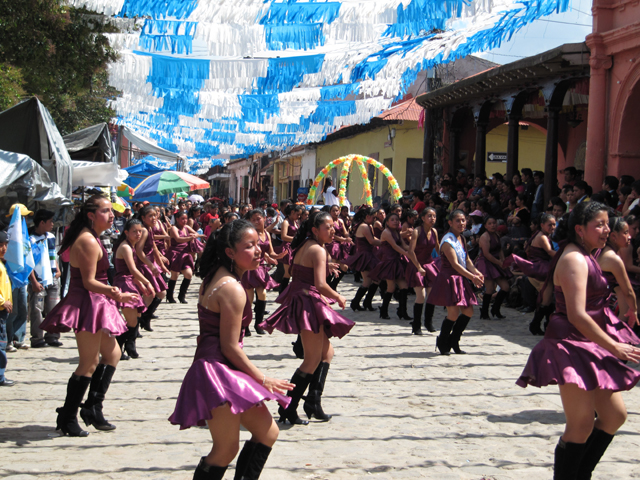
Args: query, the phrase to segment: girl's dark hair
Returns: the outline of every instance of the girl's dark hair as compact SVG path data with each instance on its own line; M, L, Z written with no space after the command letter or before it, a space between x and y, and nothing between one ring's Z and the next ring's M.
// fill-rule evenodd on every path
M301 213L304 208L302 205L289 204L285 209L283 213L287 219L293 212Z
M424 223L424 218L428 212L432 211L435 214L437 219L437 214L436 210L432 207L425 207L420 213L414 224L414 227L418 227L423 225Z
M247 231L256 229L252 224L245 220L237 220L224 225L216 234L212 234L208 240L202 255L198 272L198 276L204 279L213 277L220 267L225 267L234 277L236 274L232 267L232 259L225 253L227 248L235 249L236 245L241 242ZM206 287L206 283L203 283L203 287Z
M333 205L324 205L320 210L327 213L330 213L332 206Z
M275 209L272 207L268 207L266 210L266 215L269 217L273 217L275 214Z
M230 212L226 212L223 216L223 223L227 223L229 219L233 218L231 217L236 217L235 220L241 219L238 213L229 211Z
M609 223L609 227L612 233L613 232L618 232L622 231L622 230L627 223L625 219L620 216L613 215L610 213Z
M323 188L323 193L326 193L329 187L332 186L333 181L332 178L333 177L327 177L326 176L325 181Z
M247 212L244 219L250 221L253 216L254 215L258 214L264 218L264 212L260 209L254 209Z
M401 219L402 223L406 222L407 221L411 218L416 218L419 216L417 211L415 210L406 210Z
M179 210L178 212L173 215L174 220L177 224L177 220L182 216L186 214L189 219L189 216L187 212L182 210Z
M527 195L523 193L521 193L517 195L516 198L522 201L525 206L527 205Z
M345 205L344 205L340 207L340 211L342 212L343 210L347 210L345 211L349 212L349 207Z
M457 210L453 210L447 217L448 222L449 221L453 221L453 220L456 216L461 215L464 217L465 217L465 213L461 210L459 209L455 209Z
M538 219L539 225L543 225L547 223L549 220L554 219L555 221L555 216L549 213L541 213Z
M112 248L113 257L115 262L115 256L118 248L126 239L126 232L130 230L134 225L140 225L144 228L141 221L135 218L131 218L133 219L128 220L124 226L122 231L119 236L115 241Z
M59 255L71 247L84 228L92 229L92 222L88 217L88 213L95 213L98 209L100 201L109 201L109 199L102 195L93 195L83 204L71 223L64 236L59 251Z
M497 218L491 215L490 215L484 219L481 227L477 234L479 239L485 232L487 232L486 226L487 222L491 219L497 222Z
M294 250L300 246L308 238L312 237L312 228L319 228L320 225L328 219L333 220L329 213L322 211L309 212L309 218L304 222L302 224L296 233L291 243L291 249Z
M557 242L564 240L578 244L577 235L574 228L579 225L585 226L601 212L608 212L610 208L600 203L591 201L579 203L569 214L564 215L561 222L558 222L553 239Z
M355 233L360 224L364 222L367 216L374 216L374 209L370 207L366 206L359 209L355 214L353 218L353 229Z
M157 213L155 209L156 208L151 205L146 205L139 210L136 216L137 220L138 219L144 224L143 218L147 216L149 213L153 212Z
M398 220L400 220L400 216L396 213L389 213L385 218L385 219L383 223L383 228L386 229L387 227L387 222L390 218L394 216L398 218Z

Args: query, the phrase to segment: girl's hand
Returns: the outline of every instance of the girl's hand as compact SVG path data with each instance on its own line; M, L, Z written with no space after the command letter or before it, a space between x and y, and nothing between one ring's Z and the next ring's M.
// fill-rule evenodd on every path
M161 272L160 271L157 266L158 265L152 264L150 268L149 266L151 273L155 276L159 276Z
M421 267L418 269L418 273L424 276L426 273L425 269L422 267Z
M168 265L170 264L169 259L162 255L160 255L160 258L161 260L164 265Z
M265 255L264 260L265 258L266 263L273 265L277 265L278 262L272 258L268 255Z
M287 253L287 251L285 250L281 252L281 253L271 257L272 258L278 260L278 259L282 259Z
M614 349L613 354L618 358L623 361L631 361L635 363L640 363L640 348L627 344L622 343L618 343Z
M637 316L637 312L630 309L629 310L625 315L627 318L627 323L630 328L632 328L636 325L640 323L638 320Z
M287 381L268 377L265 377L263 385L269 392L273 393L274 391L278 393L284 394L288 391L292 391L295 386Z
M138 294L132 293L121 293L119 302L124 303L126 303L137 302L140 298Z
M472 281L475 286L479 288L483 286L484 282L484 280L482 276L474 275L472 279Z
M330 262L328 265L329 274L332 276L337 277L339 274L339 264Z
M341 295L339 295L337 301L338 305L344 310L346 306L346 298Z
M118 287L111 287L108 296L110 297L117 302L121 302L122 297L122 293Z

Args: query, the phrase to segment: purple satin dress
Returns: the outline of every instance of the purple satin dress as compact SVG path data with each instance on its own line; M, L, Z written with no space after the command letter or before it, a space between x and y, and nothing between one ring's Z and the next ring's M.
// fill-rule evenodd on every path
M439 272L439 268L438 264L432 256L432 253L436 246L436 239L435 230L431 233L431 237L427 239L427 234L421 226L420 233L415 246L415 253L418 261L426 272L424 276L420 274L411 260L405 270L405 278L409 288L421 287L428 288L432 288Z
M259 237L259 242L258 244L261 250L261 258L262 260L260 266L255 270L249 270L245 272L242 278L242 284L243 288L248 289L262 288L266 290L270 290L279 286L277 282L270 277L269 272L269 266L264 261L265 255L270 245L267 232L265 235L265 239L263 242Z
M139 258L137 254L134 256L137 268L152 285L156 293L166 291L167 287L166 283L161 275L154 276L152 272ZM157 264L153 255L154 236L152 231L147 230L148 234L146 241L143 247L143 251L149 260L158 267L161 272L160 268Z
M325 245L325 248L331 257L337 262L344 263L349 255L349 253L352 247L352 243L348 242L340 242L335 240L329 244ZM334 222L335 235L343 237L345 236L345 231L340 222Z
M515 264L516 268L521 271L526 275L540 281L544 282L549 274L552 258L544 249L537 247L530 246L527 251L529 259L527 260L515 255L511 255L509 259L505 262L505 267L512 263Z
M70 283L68 293L46 316L45 320L41 323L40 328L51 333L75 332L86 331L94 334L100 331L106 331L112 336L117 336L127 331L127 325L120 313L115 301L105 295L89 291L84 286L80 269L70 265ZM103 255L96 265L95 279L99 282L108 285L107 271L109 267L108 253L93 230L92 231L102 250Z
M212 419L211 410L227 403L233 414L239 414L267 400L275 400L284 407L288 406L290 398L282 394L270 392L252 377L237 369L222 353L220 342L220 313L213 312L198 303L198 316L200 327L200 334L193 362L183 381L173 414L168 419L173 425L180 425L181 430L196 426L205 426L207 420ZM252 319L251 304L247 298L243 314L239 343L242 349L245 326L250 326Z
M139 312L143 312L146 308L142 297L142 293L138 288L134 281L134 278L129 269L124 259L116 258L115 263L116 274L114 280L114 286L118 287L124 293L132 293L140 295L138 301L134 301L126 303L117 302L118 308L126 308L137 309Z
M170 270L174 272L180 272L185 269L188 268L194 269L194 262L190 247L191 242L178 243L173 237L171 240L171 245L168 251L168 258L170 262ZM182 230L178 230L179 237L184 238L190 235L189 231L185 228Z
M166 234L162 228L160 227L159 222L156 222L156 224L152 229L154 236L154 242L159 251L162 255L166 255L166 246L165 239L158 239L157 240L156 235L164 235Z
M376 246L375 248L374 246L374 254L379 261L383 260L382 259L381 248L380 246ZM382 233L384 229L382 229L374 227L373 230L374 237L380 240Z
M395 250L393 248L390 244L385 241L383 241L380 247L380 262L370 272L370 277L376 282L384 280L391 280L393 281L404 278L405 273L403 257L404 259L405 257ZM401 245L401 239L399 233L391 231L393 237L397 245Z
M504 278L510 278L513 276L510 271L495 264L486 259L481 248L475 263L476 268L483 274L485 279L494 280L501 277ZM489 250L490 254L499 259L500 258L501 246L499 235L488 232L490 239L490 245Z
M615 356L595 343L587 339L568 319L565 299L561 286L554 286L556 310L551 318L543 339L533 348L523 372L516 383L523 387L530 385L540 387L550 385L576 384L580 388L587 391L597 389L619 391L631 389L640 379L640 373L624 364ZM583 251L589 270L587 285L586 311L597 324L609 335L617 341L624 341L635 338L634 343L639 341L627 325L616 318L608 307L609 292L607 283L598 264L592 256Z
M375 247L364 237L357 237L356 235L355 240L356 251L346 259L345 264L348 265L351 270L361 272L368 272L374 269L378 265L379 261L375 254ZM371 225L367 227L371 229Z
M291 246L291 242L284 242L276 249L276 253L281 253L286 250L287 254L282 258L278 259L278 263L286 265L291 265L293 261ZM294 237L298 229L298 227L294 224L289 224L286 235Z

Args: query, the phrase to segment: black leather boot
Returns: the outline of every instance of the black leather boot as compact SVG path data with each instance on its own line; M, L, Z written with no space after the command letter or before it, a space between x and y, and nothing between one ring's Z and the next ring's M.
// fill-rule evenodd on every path
M378 284L373 283L368 287L364 302L363 303L363 308L369 311L375 311L375 309L372 305L372 302L376 292L378 289Z
M582 480L591 480L593 472L605 452L612 441L614 436L596 428L595 427L586 443L586 450L581 463L578 469L577 479Z
M546 307L539 305L536 309L532 320L529 325L529 331L534 335L545 335L541 327L541 323L545 315Z
M129 360L130 358L127 354L124 349L124 346L128 338L129 332L127 331L116 337L116 340L120 348L121 352L121 356L120 360L123 361Z
M544 313L545 319L544 325L545 331L548 326L550 321L550 317L555 311L555 303L553 303L545 307Z
M399 307L397 310L397 314L400 319L405 320L413 320L413 317L409 317L407 311L407 307L408 289L401 289L398 294L399 302Z
M329 284L332 289L336 291L337 291L337 289L338 285L344 276L345 275L344 272L340 271L337 277L334 277Z
M226 471L228 466L223 467L208 465L205 461L205 457L201 457L200 463L198 465L194 473L193 480L222 480Z
M364 307L360 306L360 302L366 293L367 293L368 289L367 287L359 287L355 295L350 304L351 309L354 311L364 311L365 309Z
M556 447L554 457L554 473L553 480L578 480L578 470L581 465L585 452L587 444L581 444L564 442L561 437Z
M236 463L236 471L234 476L234 480L258 480L272 450L272 448L260 443L255 443L250 441L246 441Z
M56 425L56 430L60 431L65 435L76 437L85 437L89 435L89 432L83 430L78 423L77 418L78 409L81 403L85 393L91 382L91 378L73 374L68 382L66 398L63 406L55 410L58 414Z
M380 318L383 319L390 319L389 315L388 314L388 308L393 294L392 292L390 293L388 292L384 294L382 306L380 308Z
M500 290L497 294L493 304L491 308L491 316L500 319L507 318L501 314L500 309L501 305L508 296L509 292L508 291Z
M425 316L424 317L424 325L428 332L432 333L437 332L433 325L433 317L435 306L431 304L426 303L424 307Z
M176 280L169 280L168 283L167 291L166 296L166 301L169 303L177 303L173 296L174 294L175 289L176 285Z
M356 272L358 271L354 272L353 271L354 277L354 282L357 283L361 283L363 279L362 278L361 272Z
M480 317L480 319L484 320L488 320L490 319L489 315L489 311L492 295L493 294L484 294L483 296L483 300L481 308Z
M310 422L301 419L297 414L297 410L300 400L310 383L312 378L312 374L305 373L298 369L291 378L290 383L293 383L295 386L293 390L287 392L287 396L291 398L291 401L287 408L279 407L278 412L280 416L279 423L286 423L287 420L293 425L306 425Z
M114 430L116 426L108 422L103 415L103 402L115 372L116 368L112 366L103 364L99 364L94 372L92 376L88 397L80 410L80 415L86 425L93 425L96 429L105 431Z
M293 347L292 349L296 357L300 359L304 359L304 350L302 342L301 337L302 336L298 335L296 341L291 343Z
M456 321L453 327L450 342L451 347L456 354L466 354L466 352L460 349L459 343L461 338L462 334L466 328L470 320L468 316L461 314Z
M451 345L450 341L451 339L451 332L455 322L447 318L446 317L442 324L440 334L436 339L436 347L439 351L441 355L450 355Z
M262 335L266 333L263 329L258 326L263 320L266 307L266 301L262 300L256 299L255 308L254 307L255 317L254 327L257 334Z
M152 332L153 330L150 325L151 319L155 311L158 307L162 301L158 297L154 297L154 298L150 304L140 317L139 322L143 329L147 331Z
M290 278L283 278L280 284L278 291L278 293L282 293L286 288L288 285L290 281Z
M186 294L192 279L188 279L184 278L181 284L179 293L178 298L179 302L183 304L189 303L186 300Z
M421 321L423 308L423 304L418 303L414 303L413 312L414 318L413 316L412 329L412 334L417 335L422 335L421 325Z
M139 327L138 323L135 327L128 327L128 331L124 334L127 335L126 339L124 343L124 348L129 357L135 359L140 358L136 348L136 344L137 334Z
M314 417L322 422L326 422L331 419L331 415L325 414L322 408L321 400L330 364L326 362L321 362L314 373L311 381L309 385L309 392L305 399L303 406L304 411L309 419Z

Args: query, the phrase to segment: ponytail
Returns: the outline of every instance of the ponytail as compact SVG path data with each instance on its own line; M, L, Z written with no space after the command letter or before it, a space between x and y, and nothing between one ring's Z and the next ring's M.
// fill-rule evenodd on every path
M59 251L59 255L71 247L82 231L85 228L92 230L92 222L88 217L88 213L94 213L98 210L100 201L109 201L109 199L102 195L93 195L85 202L75 216L64 236Z
M235 249L236 245L240 242L248 230L255 230L255 227L248 220L236 220L226 224L217 232L209 237L201 258L198 274L198 276L206 280L202 283L205 288L208 281L217 271L220 267L224 267L234 276L236 276L231 259L226 253L227 248Z
M312 237L312 228L319 228L320 225L328 219L333 220L330 214L324 211L311 212L309 217L299 228L291 243L291 249L294 250L304 243L305 239Z

